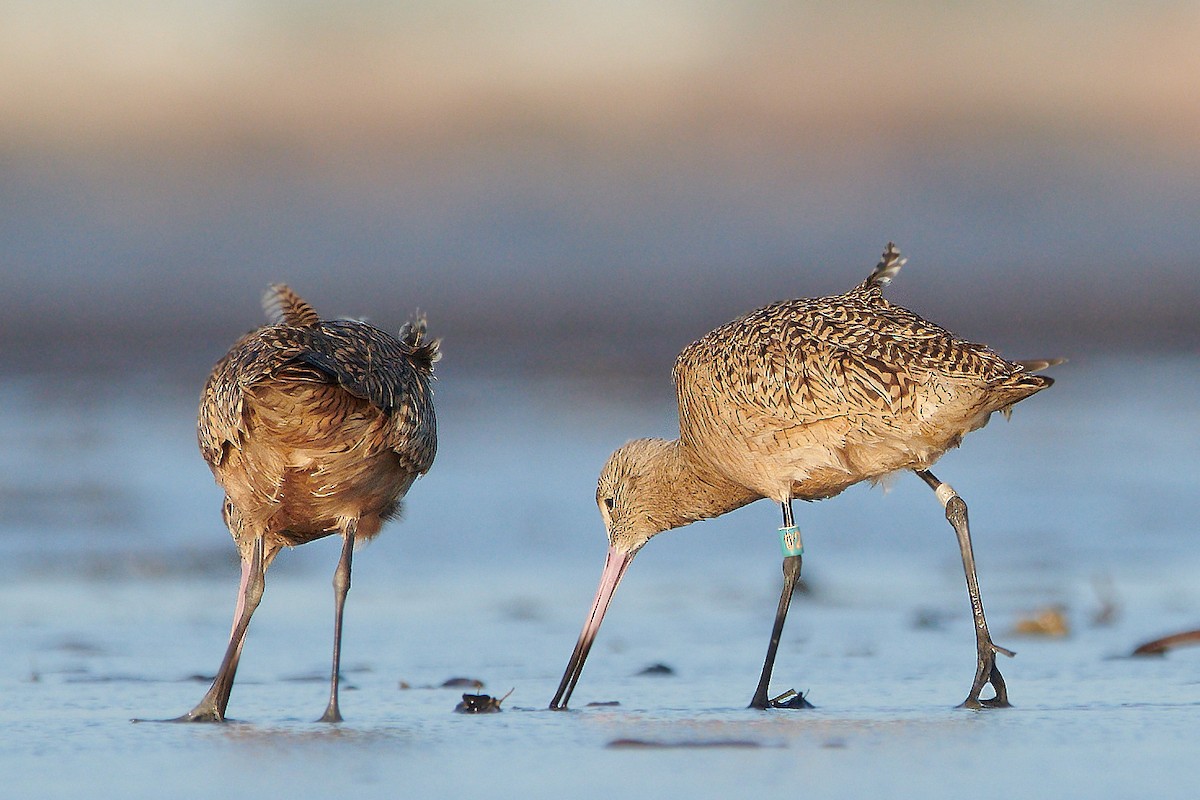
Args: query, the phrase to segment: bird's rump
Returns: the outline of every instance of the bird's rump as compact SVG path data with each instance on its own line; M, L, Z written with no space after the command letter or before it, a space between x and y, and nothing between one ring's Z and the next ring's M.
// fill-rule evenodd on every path
M199 446L217 481L236 508L244 531L232 531L243 550L260 531L268 534L267 560L280 544L297 544L341 530L352 520L357 520L357 539L367 540L377 533L383 521L395 514L412 481L431 467L436 451L436 424L430 383L433 362L437 360L438 341L426 339L423 318L404 326L400 339L364 322L349 320L321 321L309 305L285 286L273 286L263 302L273 322L242 337L215 367L202 393L198 423Z
M958 339L945 329L883 299L878 285L867 282L841 296L783 301L765 306L710 332L680 352L673 372L680 408L681 441L697 448L768 496L827 497L860 480L874 478L901 468L926 468L968 432L984 425L992 412L1006 409L1050 383L1048 378L1031 374L1026 365L1007 361L985 346Z
M421 363L410 363L411 348L371 325L352 321L325 321L313 326L271 325L245 335L216 366L203 392L198 433L201 449L210 466L222 462L227 447L236 445L245 434L245 407L247 391L275 382L302 387L306 384L329 385L377 410L388 422L381 432L380 443L395 452L412 471L422 474L430 468L436 451L436 428L428 373ZM322 407L338 396L332 393L311 408L318 418Z
M226 458L215 471L226 492L246 518L257 521L293 545L337 531L345 519L359 519L358 534L364 540L377 534L381 522L391 516L417 475L388 444L391 419L379 409L330 382L295 380L286 372L274 380L249 387L245 392L244 432L237 446L226 448Z
M197 425L199 447L225 497L222 514L241 556L242 573L233 629L219 670L204 698L178 721L223 721L250 619L262 598L266 571L280 550L336 534L344 540L334 579L335 618L329 701L320 722L342 722L338 699L343 615L355 545L377 536L384 521L396 514L412 482L431 467L436 449L436 425L430 384L440 342L426 339L423 317L406 325L396 337L363 322L351 320L322 321L314 308L283 284L271 286L262 302L270 323L241 337L214 367L201 394Z

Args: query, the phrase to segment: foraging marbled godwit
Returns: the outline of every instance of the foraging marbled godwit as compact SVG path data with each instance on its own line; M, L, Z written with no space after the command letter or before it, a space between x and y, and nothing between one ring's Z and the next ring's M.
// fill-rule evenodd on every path
M202 393L198 423L199 448L225 494L223 516L241 555L241 580L230 641L214 682L201 701L179 721L223 721L249 622L263 594L266 570L280 550L339 533L344 541L334 578L335 620L330 699L321 721L341 722L338 693L343 606L349 587L354 544L377 536L383 522L398 512L401 500L416 478L429 470L436 451L436 424L430 384L440 341L428 339L423 316L403 326L398 338L363 322L347 320L322 321L313 308L285 285L273 285L263 299L271 323L242 337L215 366Z
M977 641L977 671L964 707L1008 706L1005 684L995 662L996 653L1014 654L992 642L984 615L972 553L966 505L953 489L933 476L928 468L968 433L985 425L993 411L1007 414L1017 402L1052 384L1052 379L1032 373L1060 361L1009 362L982 345L961 341L944 329L884 299L882 290L906 262L890 242L879 265L864 282L841 296L775 302L716 329L682 350L673 369L679 408L680 435L677 440L638 439L614 451L599 476L596 498L609 540L606 562L591 610L550 708L565 708L615 590L636 554L655 534L728 512L765 497L781 504L784 584L760 680L750 705L754 708L809 706L799 694L787 702L768 699L768 686L791 595L801 570L803 548L792 516L792 501L831 498L855 483L910 469L934 489L958 538L973 612ZM996 696L980 700L980 691L991 683Z

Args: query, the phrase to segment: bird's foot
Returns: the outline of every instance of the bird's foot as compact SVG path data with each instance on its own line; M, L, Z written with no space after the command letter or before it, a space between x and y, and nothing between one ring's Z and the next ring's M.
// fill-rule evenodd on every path
M1005 698L998 697L986 698L981 699L969 697L957 707L975 710L1001 708L1012 708L1011 703Z
M185 714L169 720L171 722L190 722L213 723L220 723L225 722L225 718L224 714L214 707L210 708L204 708L198 707Z
M804 694L791 689L774 698L756 697L749 707L762 710L771 709L785 709L798 710L815 708L812 704L808 702Z
M804 693L800 693L793 690L788 691L777 697L770 700L770 707L782 709L811 709L816 708L809 702L808 702Z
M221 723L226 721L225 709L228 698L228 693L223 694L218 685L215 683L196 706L188 712L178 717L163 721L170 722L184 722Z
M316 722L321 723L342 723L344 720L337 707L329 707L324 713Z
M972 709L995 708L1007 708L1012 706L1008 700L1005 682L996 664L996 654L1002 654L1009 657L1015 656L1014 652L994 644L988 637L980 643L978 654L977 673L970 693L967 698L959 707ZM980 698L980 694L984 686L990 684L996 693L990 698Z
M129 721L135 723L223 723L228 720L215 708L202 709L198 707L185 714L175 718L159 719L151 719L134 718Z

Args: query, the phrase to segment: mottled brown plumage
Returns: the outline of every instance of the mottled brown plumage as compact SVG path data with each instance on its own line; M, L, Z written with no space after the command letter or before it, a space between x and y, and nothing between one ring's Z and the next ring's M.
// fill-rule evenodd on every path
M185 719L222 720L247 624L261 594L264 573L281 549L339 533L345 540L335 584L335 647L330 702L324 720L340 720L337 699L341 614L349 579L354 541L374 538L384 521L393 516L414 480L429 470L436 452L436 427L431 388L433 365L439 358L439 342L427 338L423 317L404 326L398 338L365 323L348 320L322 321L312 307L286 286L276 284L263 299L270 324L243 336L215 366L202 393L198 422L199 448L226 496L224 517L242 557L243 577L229 650L211 690Z
M985 425L991 413L1004 410L1052 383L1051 379L1029 373L1023 365L1005 360L984 346L959 340L948 331L885 299L874 276L841 296L785 301L768 305L714 330L681 351L674 368L680 415L680 445L688 462L704 465L759 496L784 502L790 498L813 500L830 497L863 480L872 480L901 469L926 469L969 432ZM893 249L879 266L900 258Z
M975 584L965 506L950 487L933 478L927 468L968 433L985 425L993 412L1008 413L1013 404L1052 384L1051 379L1031 373L1059 361L1009 362L984 346L967 342L884 298L882 290L905 262L890 242L880 263L866 280L841 296L775 302L717 328L682 350L673 369L679 408L680 434L677 440L643 439L628 443L612 454L598 481L597 500L610 540L608 561L592 612L551 707L565 707L616 584L639 549L657 533L724 513L764 497L782 504L786 528L792 526L791 501L830 498L853 484L912 469L936 490L959 536L970 588ZM994 664L995 647L988 638L976 587L970 590L979 638L980 671L967 704L977 707L980 687L991 681L997 690L997 706L1005 703L1003 683ZM752 706L767 707L766 687L791 588L799 572L799 554L784 561L787 580L764 673Z

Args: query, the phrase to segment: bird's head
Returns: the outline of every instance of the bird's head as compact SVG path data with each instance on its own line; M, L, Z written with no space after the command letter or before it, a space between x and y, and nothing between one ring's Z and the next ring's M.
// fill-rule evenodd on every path
M638 439L623 445L610 456L598 479L596 498L598 507L606 528L610 547L631 557L654 535L676 526L669 519L670 504L665 494L669 489L670 476L667 469L675 443L661 439Z
M753 499L752 495L734 493L733 503L727 502L715 484L704 482L682 455L679 442L660 439L638 439L623 445L610 456L598 479L596 500L610 541L605 564L592 606L556 694L549 705L554 709L564 709L576 685L593 642L614 593L636 553L656 534L701 519L710 517Z

